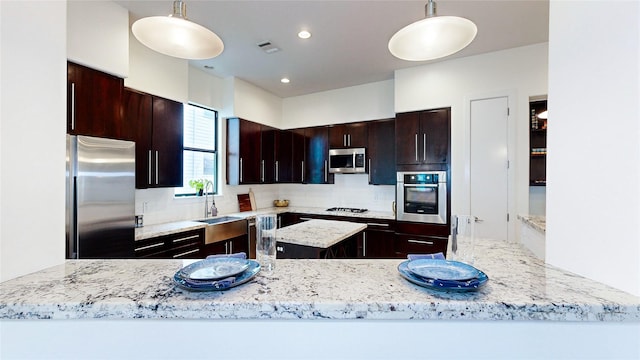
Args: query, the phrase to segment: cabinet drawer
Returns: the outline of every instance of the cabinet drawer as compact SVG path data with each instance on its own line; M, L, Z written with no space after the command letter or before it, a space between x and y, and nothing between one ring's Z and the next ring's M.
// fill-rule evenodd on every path
M396 252L403 257L410 253L427 254L441 252L446 255L448 238L444 237L423 236L419 236L408 234L396 234Z
M188 231L136 241L135 252L137 258L201 258L201 249L204 244L204 229L197 229Z
M153 238L149 239L136 241L135 246L135 254L136 258L165 258L167 255L167 249L165 245L165 240L160 238Z
M200 258L201 256L200 252L203 242L203 237L201 233L197 232L188 232L186 233L182 233L177 236L167 239L170 252L171 258Z

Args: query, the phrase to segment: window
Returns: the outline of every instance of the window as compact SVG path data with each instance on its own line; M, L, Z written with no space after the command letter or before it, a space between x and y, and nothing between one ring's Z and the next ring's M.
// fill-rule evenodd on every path
M183 187L175 189L175 196L191 196L196 195L196 189L190 186L190 181L202 179L212 182L213 187L208 189L208 194L216 194L218 188L216 180L218 173L217 130L217 112L213 110L190 104L184 104L184 111L183 180Z

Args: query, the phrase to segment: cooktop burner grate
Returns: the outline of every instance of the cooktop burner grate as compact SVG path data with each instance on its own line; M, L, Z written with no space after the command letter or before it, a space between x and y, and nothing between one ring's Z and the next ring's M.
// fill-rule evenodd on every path
M369 210L366 209L354 208L337 207L333 207L326 210L327 211L335 211L344 212L359 213L363 213Z

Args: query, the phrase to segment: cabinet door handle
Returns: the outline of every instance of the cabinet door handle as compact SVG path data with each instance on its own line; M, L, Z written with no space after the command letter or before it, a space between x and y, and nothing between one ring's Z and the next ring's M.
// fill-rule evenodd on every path
M233 252L233 241L230 241L228 242L229 246L229 250L228 254L232 254Z
M408 243L413 243L425 245L434 245L434 242L432 241L426 241L410 239L409 238Z
M176 243L193 239L195 239L199 238L199 235L193 235L191 236L179 238L172 240L172 243Z
M305 179L305 162L303 161L301 161L301 182L304 183Z
M277 228L281 228L282 227L281 224L281 216L278 216L277 219Z
M229 242L227 241L225 241L225 254L230 254L229 251Z
M194 250L187 251L179 254L173 255L173 258L177 258L194 253L198 252L200 250L198 249L192 249Z
M244 159L240 158L239 163L239 182L242 183L243 181L243 160Z
M152 183L152 150L149 150L148 153L148 184L151 185Z
M363 232L363 257L366 257L366 239L367 241L366 236L366 232Z
M328 181L328 162L326 159L324 162L324 182L327 183Z
M426 156L427 138L427 134L425 133L423 133L423 161L426 161Z
M155 158L155 182L157 186L159 183L159 153L156 149L155 153L156 157Z
M368 161L368 182L371 183L371 175L372 171L371 166L371 158L369 158Z
M279 170L278 161L275 161L275 181L278 182L279 178Z
M389 227L389 224L383 223L367 223L367 226L372 226L385 227Z
M265 183L265 161L263 160L261 160L261 182Z
M347 146L347 135L345 134L343 134L343 146Z
M347 135L347 139L348 141L347 146L351 146L351 135L349 134Z
M416 132L415 137L415 160L417 163L418 159L418 135Z
M75 87L75 83L71 83L71 130L75 130L75 124L76 110Z
M145 250L158 247L160 246L164 246L164 242L161 242L157 243L145 246L140 247L135 249L134 251L136 252Z
M312 218L304 217L300 217L299 220L302 221L307 221L312 220Z

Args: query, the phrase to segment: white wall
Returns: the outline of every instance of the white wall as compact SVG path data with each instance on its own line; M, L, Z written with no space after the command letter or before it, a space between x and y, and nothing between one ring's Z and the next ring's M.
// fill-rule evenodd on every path
M514 174L515 201L509 210L514 220L517 214L527 214L529 193L528 168L529 161L528 138L529 123L528 106L530 96L547 93L547 43L533 45L435 63L396 71L395 76L395 112L402 112L443 107L451 107L451 137L452 159L451 171L452 183L452 213L465 213L469 211L469 183L465 173L468 154L468 126L469 116L465 111L468 107L468 100L486 95L500 95L516 97L509 100L511 113L509 126L515 125L515 139L510 139L510 143L515 144L515 149L508 149L516 154L509 154L509 158L512 162L512 171L510 176ZM517 235L515 227L518 221L511 221L510 238Z
M190 102L214 109L219 111L223 109L224 103L224 98L225 84L223 79L211 75L193 66L189 66L188 71L189 75L188 80L188 99Z
M546 245L547 261L551 264L640 296L640 101L640 1L574 2L552 0L550 6L549 91L549 112L554 119L548 126L547 238ZM593 173L604 175L603 187L595 188Z
M282 99L256 86L238 78L233 78L233 116L275 127L280 128L280 124L283 112L282 107Z
M66 110L66 1L0 1L1 46L0 75L1 80L0 153L0 282L9 279L62 263L65 256L64 201Z
M122 359L126 360L159 359L201 359L208 358L225 359L300 360L349 359L353 360L418 359L492 359L572 360L579 359L638 359L640 353L637 337L640 327L639 322L508 321L489 321L353 320L303 320L295 319L279 321L267 319L247 320L225 319L205 320L156 319L103 320L99 319L75 319L48 321L7 320L2 323L4 333L0 341L2 359ZM175 344L210 344L213 336L221 346L181 346ZM251 346L247 346L247 336L240 336L248 330L261 335L251 338ZM167 334L171 334L171 341L161 341ZM430 345L416 346L424 343L427 336ZM70 342L74 344L72 354L69 347ZM100 336L94 334L99 328Z
M129 29L129 67L130 65L129 77L124 79L124 85L131 88L144 92L180 102L188 102L189 98L189 65L187 60L172 57L161 54L150 49L139 42Z
M282 127L287 129L314 126L362 121L382 119L395 117L393 97L394 80L389 80L361 85L283 99L283 110Z
M126 9L111 1L75 1L67 1L67 58L72 61L123 78L127 77L129 73L129 15Z
M530 186L529 191L529 210L528 214L533 215L546 215L546 186Z

